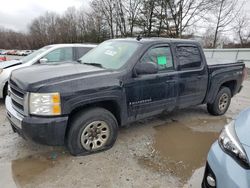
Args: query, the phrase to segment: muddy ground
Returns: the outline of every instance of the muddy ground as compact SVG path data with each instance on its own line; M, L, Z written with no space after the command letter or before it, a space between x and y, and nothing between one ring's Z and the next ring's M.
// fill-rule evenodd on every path
M51 147L39 145L23 139L12 131L10 126L5 117L5 110L3 101L0 102L0 188L6 188L19 187L23 188L44 187L49 188L60 187L64 188L73 187L77 188L82 187L98 187L102 188L123 187L136 187L142 188L149 187L153 188L168 187L172 188L179 187L200 187L202 177L207 153L211 144L217 139L219 133L223 126L238 114L241 110L250 106L250 80L246 80L242 92L233 98L231 105L226 115L219 117L209 115L206 110L206 106L202 106L194 107L166 114L162 114L133 124L125 128L120 129L117 141L113 148L107 151L89 156L75 157L70 156L66 149L62 147Z

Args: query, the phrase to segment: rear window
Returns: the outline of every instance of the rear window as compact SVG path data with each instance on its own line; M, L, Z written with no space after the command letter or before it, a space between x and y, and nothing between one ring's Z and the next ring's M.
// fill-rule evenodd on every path
M192 69L196 68L200 68L201 66L202 59L201 58L200 52L198 47L192 46L178 46L177 49L177 55L179 62L181 70Z
M77 54L77 59L81 58L82 56L86 54L86 53L92 49L93 48L87 47L78 47L76 48Z

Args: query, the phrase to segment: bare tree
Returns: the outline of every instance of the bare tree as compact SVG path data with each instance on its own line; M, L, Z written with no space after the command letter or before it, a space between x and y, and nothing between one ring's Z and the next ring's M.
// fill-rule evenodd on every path
M239 13L240 9L241 11L242 5L238 0L217 0L216 5L212 11L212 13L214 18L215 19L211 21L214 22L215 28L215 30L213 42L213 47L215 48L217 45L218 38L218 34L226 30L230 25L235 18Z
M57 43L59 39L59 17L56 13L50 12L46 12L45 15L39 17L33 20L29 28L30 36L32 37L33 41L33 46L36 48L43 46L47 44Z
M60 21L61 22L60 27L61 27L60 32L63 37L64 35L64 41L72 43L77 42L78 38L77 27L77 19L78 17L77 12L75 7L69 7L61 18Z
M125 1L125 9L127 16L127 20L129 27L129 35L132 36L133 36L134 32L134 29L136 25L136 23L138 19L138 15L139 15L142 4L142 0L129 0Z
M127 30L126 23L127 25L126 13L125 6L122 0L116 0L116 7L115 5L116 9L116 15L115 13L116 19L116 24L119 29L119 30L116 31L117 35L120 34L120 36L124 37L127 36Z
M10 30L0 29L0 46L6 48L38 48L48 44L55 43L93 42L100 42L110 38L132 36L136 34L141 34L145 36L184 37L190 36L196 31L195 28L196 23L205 18L207 19L207 24L212 26L206 33L210 36L203 37L208 47L213 47L217 44L219 36L223 37L222 32L227 30L235 16L234 30L238 37L242 45L248 42L249 36L248 20L238 14L240 7L237 2L241 0L90 0L90 8L87 12L85 9L68 8L62 15L48 12L41 16L34 19L30 24L28 33L15 32ZM211 31L214 37L211 40ZM207 17L213 17L209 20Z
M166 12L170 12L171 19L170 20L168 16L165 20L166 25L168 25L169 29L171 28L172 35L181 38L183 34L184 31L189 27L193 25L199 21L204 18L204 16L208 14L209 10L214 6L214 0L165 0L166 5L167 4L166 8Z
M143 35L148 36L148 37L153 35L153 31L155 28L156 20L155 13L156 3L158 1L152 0L145 0L144 2L143 0L142 8L141 6L139 14L140 13L136 22L137 23L136 25L143 31L141 31Z
M206 30L202 37L202 41L204 49L205 48L213 48L213 44L214 32L212 27L210 25Z
M14 30L6 29L1 27L0 30L0 49L30 49L31 45L28 34L18 32L12 31Z
M91 2L91 6L92 8L95 12L99 12L103 17L107 23L110 29L110 38L114 38L115 28L115 9L116 5L115 0L94 0Z
M250 34L250 24L249 19L246 14L240 14L235 18L235 22L234 31L235 29L236 36L239 40L241 47L243 47L249 42Z

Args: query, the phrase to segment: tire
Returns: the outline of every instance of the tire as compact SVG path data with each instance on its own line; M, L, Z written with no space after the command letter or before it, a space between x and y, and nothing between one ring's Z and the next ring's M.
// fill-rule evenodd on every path
M106 150L111 148L115 142L117 137L118 130L118 126L117 121L113 114L107 110L102 108L92 108L77 113L73 118L69 125L70 126L66 137L66 145L68 149L72 155L84 155L98 152Z
M217 94L215 99L213 103L208 103L207 105L207 109L210 114L217 116L225 114L229 107L231 102L231 90L227 87L221 87L218 93Z

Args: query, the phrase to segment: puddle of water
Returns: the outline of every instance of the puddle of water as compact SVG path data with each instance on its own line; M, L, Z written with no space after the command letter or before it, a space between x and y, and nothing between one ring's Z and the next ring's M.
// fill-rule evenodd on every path
M61 160L65 159L66 156L60 154L56 152L48 152L50 153L46 153L38 154L15 160L12 161L11 170L12 168L12 176L15 182L18 186L22 187L30 183L33 183L39 176L40 175L44 173L48 170L56 166Z
M149 157L140 159L139 162L145 166L149 167L154 170L162 172L169 172L179 177L182 182L186 182L190 178L194 171L196 169L204 165L206 160L207 154L212 143L218 138L219 134L215 127L225 125L226 119L220 119L215 120L207 119L199 119L191 121L183 122L174 121L174 122L154 127L156 131L152 148L156 151L154 156ZM208 128L209 130L211 132L206 132ZM202 128L204 125L204 131Z

